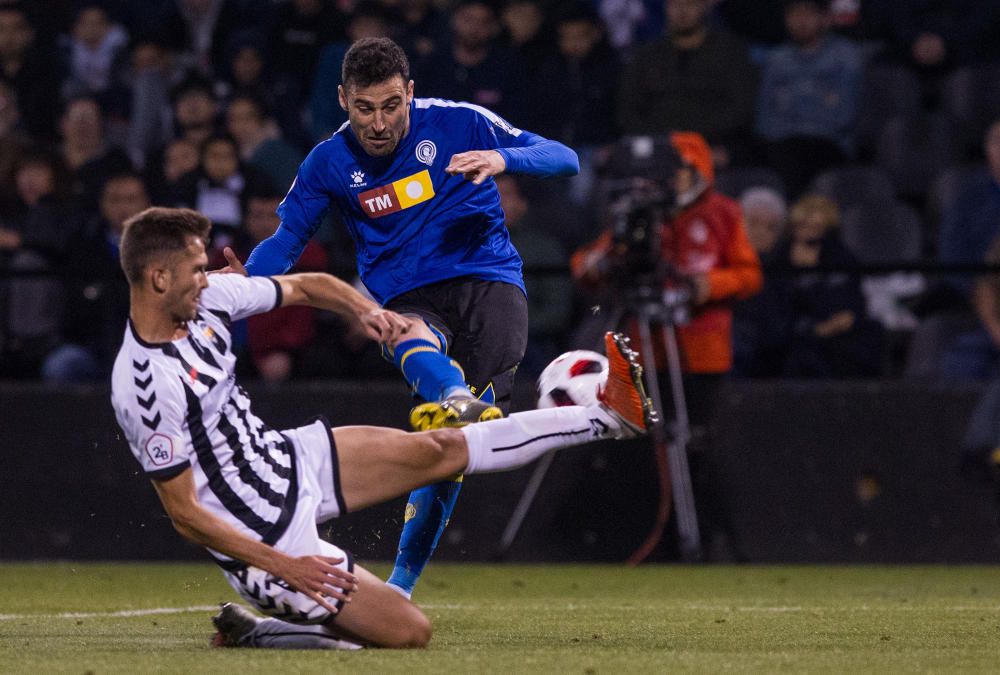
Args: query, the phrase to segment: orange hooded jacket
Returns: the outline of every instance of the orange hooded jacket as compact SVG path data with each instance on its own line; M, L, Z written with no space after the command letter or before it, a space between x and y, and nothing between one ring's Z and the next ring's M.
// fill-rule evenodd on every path
M706 182L702 193L664 224L661 231L661 255L685 277L706 276L709 289L707 302L692 308L690 322L677 328L685 373L726 373L732 368L732 300L747 298L759 291L763 280L760 262L747 237L741 209L737 202L714 191L714 172L709 146L701 135L693 132L674 132L670 137L683 162L697 171ZM595 261L609 255L613 245L611 232L607 231L594 242L580 249L572 256L571 267L574 279L586 280ZM655 347L658 367L665 363L663 346L658 343ZM631 331L634 337L638 332L633 325ZM639 344L633 336L633 345Z

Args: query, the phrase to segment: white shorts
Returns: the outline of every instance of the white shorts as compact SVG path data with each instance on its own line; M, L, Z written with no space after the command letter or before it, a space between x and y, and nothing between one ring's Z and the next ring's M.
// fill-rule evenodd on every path
M326 418L319 418L315 423L282 432L292 443L295 448L299 486L297 507L287 529L274 545L276 549L293 556L316 555L342 558L339 568L353 571L353 557L347 552L319 537L317 524L339 515L346 510L340 490L339 464L330 426ZM335 616L307 596L289 588L284 581L259 568L235 563L223 572L231 586L248 602L264 614L296 624L320 624ZM339 610L343 602L334 603Z

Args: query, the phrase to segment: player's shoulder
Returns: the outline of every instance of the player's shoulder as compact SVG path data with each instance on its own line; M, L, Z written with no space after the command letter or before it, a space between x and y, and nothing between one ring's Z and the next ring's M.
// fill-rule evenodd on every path
M315 144L307 157L326 157L340 153L344 153L351 152L346 142L346 137L349 132L349 122L344 122L336 131L327 138Z
M415 113L422 116L422 121L450 125L461 123L472 125L485 121L503 127L513 128L497 114L487 108L468 102L436 98L414 98Z
M163 396L173 389L175 382L168 358L164 353L163 346L146 342L137 333L130 321L126 328L122 343L113 365L111 378L112 392L112 401L116 408L132 406L134 401L141 405L151 405L156 396Z

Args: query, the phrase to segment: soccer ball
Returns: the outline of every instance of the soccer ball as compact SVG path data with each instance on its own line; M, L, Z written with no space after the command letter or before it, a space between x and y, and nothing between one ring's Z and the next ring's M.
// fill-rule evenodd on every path
M606 383L608 376L608 359L603 355L589 350L577 350L562 354L549 364L540 375L537 381L538 408L546 408L577 405L590 405L598 402L598 389Z

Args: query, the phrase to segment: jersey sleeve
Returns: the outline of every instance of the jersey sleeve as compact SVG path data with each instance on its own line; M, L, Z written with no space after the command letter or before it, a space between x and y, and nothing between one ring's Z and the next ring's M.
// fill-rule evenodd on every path
M202 293L200 305L206 309L224 312L233 322L249 316L266 312L282 306L282 292L279 283L270 277L246 277L239 274L211 274L209 278L209 285Z
M180 474L190 466L190 445L186 440L184 412L187 408L179 382L171 382L168 375L156 372L156 367L147 360L133 360L131 370L115 380L112 398L116 417L134 456L141 466L146 477L155 480L165 480Z
M307 157L300 166L292 185L277 210L281 222L276 232L256 246L246 261L246 269L251 276L265 276L285 273L295 264L306 245L315 233L330 206L330 197L325 187L324 167L325 145L320 143Z
M486 109L477 106L478 122L487 137L490 148L495 150L505 159L507 173L530 175L538 177L555 177L576 175L579 171L579 160L576 152L563 144L515 127L499 116Z

